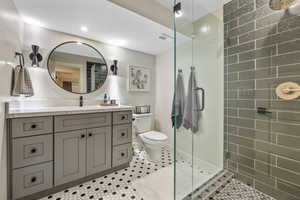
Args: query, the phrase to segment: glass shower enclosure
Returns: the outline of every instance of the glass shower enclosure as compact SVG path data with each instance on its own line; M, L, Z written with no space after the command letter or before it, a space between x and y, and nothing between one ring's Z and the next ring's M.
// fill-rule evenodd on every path
M300 1L291 0L231 0L224 2L220 0L176 0L174 4L176 8L181 7L181 12L174 11L177 16L174 20L175 45L174 52L174 88L176 92L183 87L177 84L177 75L182 74L183 83L187 97L185 104L192 104L194 116L186 118L194 125L196 122L199 128L193 131L183 124L174 129L175 179L174 193L176 199L192 198L196 195L195 191L201 190L210 180L224 169L231 171L237 180L277 199L284 200L298 200L300 196L300 70ZM179 33L186 36L190 39L182 43L178 38ZM189 86L191 74L195 76L196 82ZM197 94L200 102L195 101Z
M184 92L187 97L185 104L192 104L193 108L185 112L194 113L189 117L194 116L192 119L187 116L182 120L189 120L194 121L196 128L188 128L188 121L178 124L177 129L174 128L174 153L176 162L174 168L175 182L174 191L176 199L183 199L188 197L192 197L192 192L202 187L223 169L224 136L223 132L224 100L224 83L223 52L223 15L222 8L223 4L221 0L200 1L188 0L174 2L175 15L174 22L175 35L174 62L174 86L176 93L181 86L176 84L178 75L181 74L183 81ZM178 33L182 34L188 37L188 41L183 43L175 39ZM193 95L198 96L198 103L193 104L192 101ZM189 84L192 75L196 80L195 84ZM190 107L186 105L185 108Z

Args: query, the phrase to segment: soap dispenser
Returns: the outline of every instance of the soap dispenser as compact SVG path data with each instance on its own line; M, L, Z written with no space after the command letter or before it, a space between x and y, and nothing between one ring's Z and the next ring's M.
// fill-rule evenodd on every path
M103 103L106 104L108 103L108 97L106 93L105 92L104 97Z

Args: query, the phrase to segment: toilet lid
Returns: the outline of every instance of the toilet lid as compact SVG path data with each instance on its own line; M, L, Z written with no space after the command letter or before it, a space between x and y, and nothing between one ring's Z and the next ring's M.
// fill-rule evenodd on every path
M154 131L150 131L143 134L143 135L146 139L158 141L162 141L167 139L167 136L165 134L158 132Z

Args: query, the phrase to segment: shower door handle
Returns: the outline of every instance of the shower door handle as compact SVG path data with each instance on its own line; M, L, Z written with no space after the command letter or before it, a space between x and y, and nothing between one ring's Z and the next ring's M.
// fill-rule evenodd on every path
M200 90L202 94L201 97L202 95L201 102L201 108L196 110L199 111L203 111L205 108L205 90L204 89L200 87L196 87L195 90L198 91Z

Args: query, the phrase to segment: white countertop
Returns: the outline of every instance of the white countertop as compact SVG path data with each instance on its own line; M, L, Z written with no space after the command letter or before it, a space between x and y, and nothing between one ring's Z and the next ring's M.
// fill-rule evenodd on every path
M87 113L110 112L117 111L124 111L133 110L133 106L120 105L116 106L107 106L93 105L90 105L81 107L77 106L65 106L49 107L27 108L8 109L6 114L6 118L11 118L32 117L47 116L60 115L78 114Z

